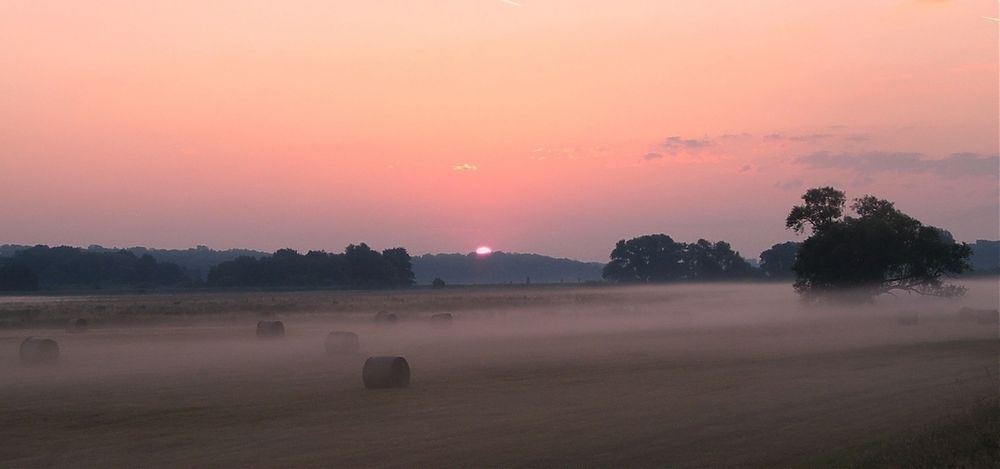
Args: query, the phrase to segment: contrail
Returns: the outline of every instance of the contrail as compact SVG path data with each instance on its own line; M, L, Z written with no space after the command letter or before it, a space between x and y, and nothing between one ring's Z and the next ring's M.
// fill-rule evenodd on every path
M502 2L507 4L510 5L520 7L523 5L513 0L501 0Z
M1000 18L996 18L992 17L983 16L984 19L986 19L994 21L1000 22Z

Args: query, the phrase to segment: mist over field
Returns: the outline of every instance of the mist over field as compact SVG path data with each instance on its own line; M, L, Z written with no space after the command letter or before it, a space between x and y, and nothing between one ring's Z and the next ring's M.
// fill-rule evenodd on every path
M334 1L212 0L74 1L0 0L0 468L296 468L300 467L503 468L632 468L803 467L1000 468L1000 3L995 0L680 1L536 0Z
M35 320L59 326L0 329L0 400L7 405L0 417L0 464L7 466L72 466L82 460L101 466L437 466L666 465L681 466L833 464L872 461L896 442L997 403L999 346L996 321L985 323L958 315L959 308L997 309L998 284L992 280L968 282L969 294L958 301L910 295L880 298L875 304L851 307L804 304L786 284L697 284L616 288L599 287L465 288L440 291L243 293L44 298L5 297L0 302L0 316L31 312ZM413 371L409 389L365 390L360 371L367 356L403 355ZM25 367L16 357L19 342L29 334L57 339L62 354L55 364ZM325 354L322 340L335 329L359 334L361 351L345 356ZM253 336L258 319L282 319L286 337L262 341ZM70 335L59 328L70 317L91 317L89 332ZM372 321L380 309L398 314L399 321L388 325ZM431 323L431 312L452 312L452 324ZM900 311L918 311L917 325L900 324Z

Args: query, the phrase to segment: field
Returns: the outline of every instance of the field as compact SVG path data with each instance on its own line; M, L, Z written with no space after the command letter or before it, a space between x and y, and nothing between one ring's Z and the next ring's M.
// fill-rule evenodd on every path
M679 285L647 288L565 287L455 288L398 292L247 292L16 298L0 296L0 466L284 467L301 466L612 466L795 466L997 464L998 325L958 318L959 307L997 308L998 284L994 280L972 282L967 297L952 301L902 295L859 307L803 306L787 285ZM370 355L406 356L414 376L407 389L367 390L361 384L362 363ZM62 357L53 365L27 366L18 361L19 341L31 335L58 339ZM348 356L326 356L322 339L332 330L354 330L361 338L361 353ZM284 320L288 332L284 339L257 340L253 326L263 318ZM72 316L91 319L90 332L70 335L61 328ZM375 325L371 317L381 309L399 314L399 323ZM451 312L456 320L448 327L427 320L434 312ZM897 321L900 310L919 311L919 323L905 326Z

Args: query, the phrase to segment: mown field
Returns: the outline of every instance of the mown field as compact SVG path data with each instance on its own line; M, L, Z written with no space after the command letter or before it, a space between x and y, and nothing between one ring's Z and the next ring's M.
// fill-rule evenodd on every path
M691 467L718 466L997 466L999 325L959 317L959 307L996 308L998 288L996 281L971 282L968 297L951 301L902 296L859 307L803 306L786 285L683 285L643 288L509 287L379 292L254 292L64 297L0 297L0 467L62 467L530 466ZM404 355L414 372L410 388L366 391L361 382L362 363L370 355ZM18 361L18 346L25 336L48 336L60 342L61 358L53 365L29 366ZM331 330L354 330L361 338L360 354L327 356L322 341ZM281 318L288 332L282 340L257 340L255 322ZM62 327L72 317L88 317L92 328L85 334L67 334ZM401 319L393 325L376 325L371 318L380 309L397 313ZM897 320L900 310L920 312L917 325L901 325ZM450 326L434 325L428 316L447 311L456 317Z

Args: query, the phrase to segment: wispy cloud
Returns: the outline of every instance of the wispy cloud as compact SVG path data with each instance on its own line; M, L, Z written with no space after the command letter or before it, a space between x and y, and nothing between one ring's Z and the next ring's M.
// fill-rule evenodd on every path
M454 171L465 172L474 171L478 171L478 166L474 164L464 163L453 166L452 168Z
M832 138L832 134L819 133L796 135L788 135L780 133L772 133L764 136L763 139L766 141L779 141L802 142L813 142L825 140Z
M522 4L516 1L512 0L500 0L504 3L513 6L520 7L523 5Z
M668 138L659 145L659 148L671 154L676 154L685 151L697 151L713 145L713 141L707 138L699 139L687 139L677 136L673 136Z
M663 158L663 155L659 153L653 152L649 152L641 158L645 161L652 161L659 160Z
M878 152L844 153L817 152L799 157L794 162L815 169L839 169L848 170L864 175L879 173L920 174L934 174L946 177L988 177L995 178L1000 170L1000 155L985 155L974 153L955 153L944 158L927 158L923 154L914 152Z
M870 142L872 139L871 135L867 134L849 134L844 139L849 142L861 143L862 142Z
M773 187L783 190L796 190L800 189L804 187L804 180L797 178L776 182Z

